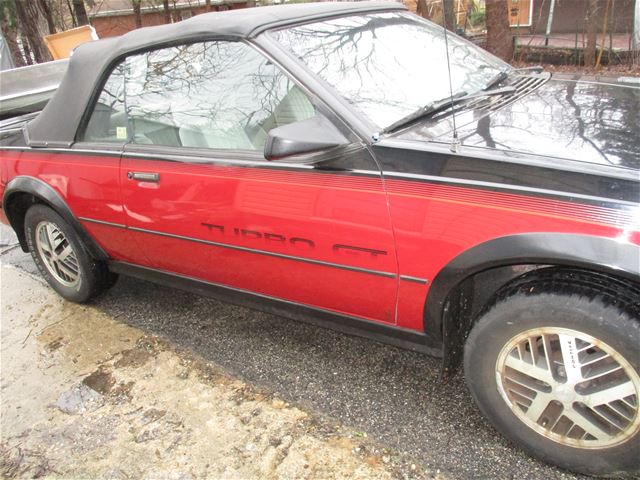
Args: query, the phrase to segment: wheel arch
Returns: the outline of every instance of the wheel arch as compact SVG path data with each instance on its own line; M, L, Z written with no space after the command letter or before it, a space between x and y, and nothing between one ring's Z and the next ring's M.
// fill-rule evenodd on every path
M587 235L558 233L532 233L501 237L480 244L458 255L441 270L434 279L426 300L424 310L424 330L429 336L437 335L443 345L443 360L442 371L444 378L453 375L460 365L464 343L477 313L504 285L531 271L546 267L566 267L635 283L640 282L640 247L614 239Z
M26 212L30 206L39 203L47 205L64 218L79 236L88 250L91 256L99 260L107 260L108 256L83 227L62 197L55 189L40 179L27 176L18 176L11 180L7 185L4 192L2 203L7 219L16 233L18 240L23 251L28 252L28 247L24 229L24 224Z

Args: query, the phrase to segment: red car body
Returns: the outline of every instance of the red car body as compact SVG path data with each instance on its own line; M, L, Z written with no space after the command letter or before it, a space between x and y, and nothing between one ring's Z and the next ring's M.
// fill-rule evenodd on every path
M43 152L6 150L2 152L3 186L19 176L37 179L52 187L111 260L152 268L337 313L423 332L425 304L434 278L464 252L491 240L523 234L548 233L583 235L640 245L640 233L630 211L461 186L339 174L222 164L200 165L77 152ZM133 171L158 173L160 182L133 181L127 175Z

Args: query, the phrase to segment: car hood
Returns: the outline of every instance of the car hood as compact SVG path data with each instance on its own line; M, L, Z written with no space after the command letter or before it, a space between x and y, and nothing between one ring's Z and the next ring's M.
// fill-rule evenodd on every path
M459 138L463 145L529 153L630 169L640 169L640 84L626 83L613 79L589 79L565 75L554 75L536 89L501 107L493 108L494 100L485 101L476 108L459 108L455 115ZM397 136L403 139L435 141L450 141L453 128L453 118L449 113L440 118L432 118L414 125Z

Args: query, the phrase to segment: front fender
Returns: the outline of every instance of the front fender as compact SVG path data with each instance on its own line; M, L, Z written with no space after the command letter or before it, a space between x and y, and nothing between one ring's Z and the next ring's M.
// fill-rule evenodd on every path
M494 239L475 246L457 256L438 273L431 286L425 305L425 332L441 332L443 343L443 371L444 375L453 373L458 367L467 330L456 324L466 320L445 314L445 308L451 293L466 280L479 273L500 267L519 265L548 265L573 267L611 275L636 282L640 281L640 246L610 238L576 234L552 233L531 233L507 236Z

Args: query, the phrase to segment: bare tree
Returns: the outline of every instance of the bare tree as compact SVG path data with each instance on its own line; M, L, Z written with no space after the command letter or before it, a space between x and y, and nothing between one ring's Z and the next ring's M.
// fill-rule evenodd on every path
M634 14L633 39L632 43L633 47L633 63L636 64L640 63L640 0L636 0L635 3Z
M77 26L76 18L73 12L73 8L71 0L28 0L33 3L36 3L38 8L46 21L47 27L50 34L63 31ZM13 2L23 2L27 0L6 0ZM94 0L88 0L89 3Z
M169 0L163 0L163 6L164 20L166 24L171 23L171 15L169 7Z
M16 17L15 6L12 0L0 0L0 28L16 67L21 67L27 64L23 55L19 47L18 40L17 18Z
M89 21L86 10L83 0L72 0L73 6L73 13L76 20L78 26L83 25L88 25Z
M77 27L77 21L76 17L73 12L73 8L70 2L70 0L65 0L67 5L67 8L69 12L72 23L72 27Z
M448 30L455 31L457 26L455 6L455 0L442 0L444 9L443 10L443 24Z
M134 14L136 28L141 28L142 26L141 2L141 1L142 0L131 0Z
M41 13L37 2L26 2L18 0L15 4L16 13L20 28L29 45L29 49L37 63L51 60L50 54L43 41L42 34L40 27Z
M20 40L19 40L21 45L24 52L24 57L27 64L27 65L31 65L34 63L29 44L29 42L26 36L21 32L20 32L19 36Z
M416 11L416 13L424 18L430 18L428 17L429 11L428 6L426 0L417 0Z
M486 49L492 53L506 61L511 61L513 54L513 38L510 27L509 16L508 0L486 0L486 16L487 42Z
M442 10L442 25L451 31L455 31L457 24L455 6L456 0L440 0L441 3L435 8L435 12ZM417 14L425 18L437 21L437 16L434 15L434 6L427 3L427 0L417 0L416 10Z
M48 26L49 34L53 34L56 33L56 30L52 12L47 1L48 0L38 0L40 8L44 15Z
M599 8L598 5L598 0L588 0L586 16L587 40L584 55L584 62L585 66L592 66L595 64L596 56L596 49L598 25L597 17Z

